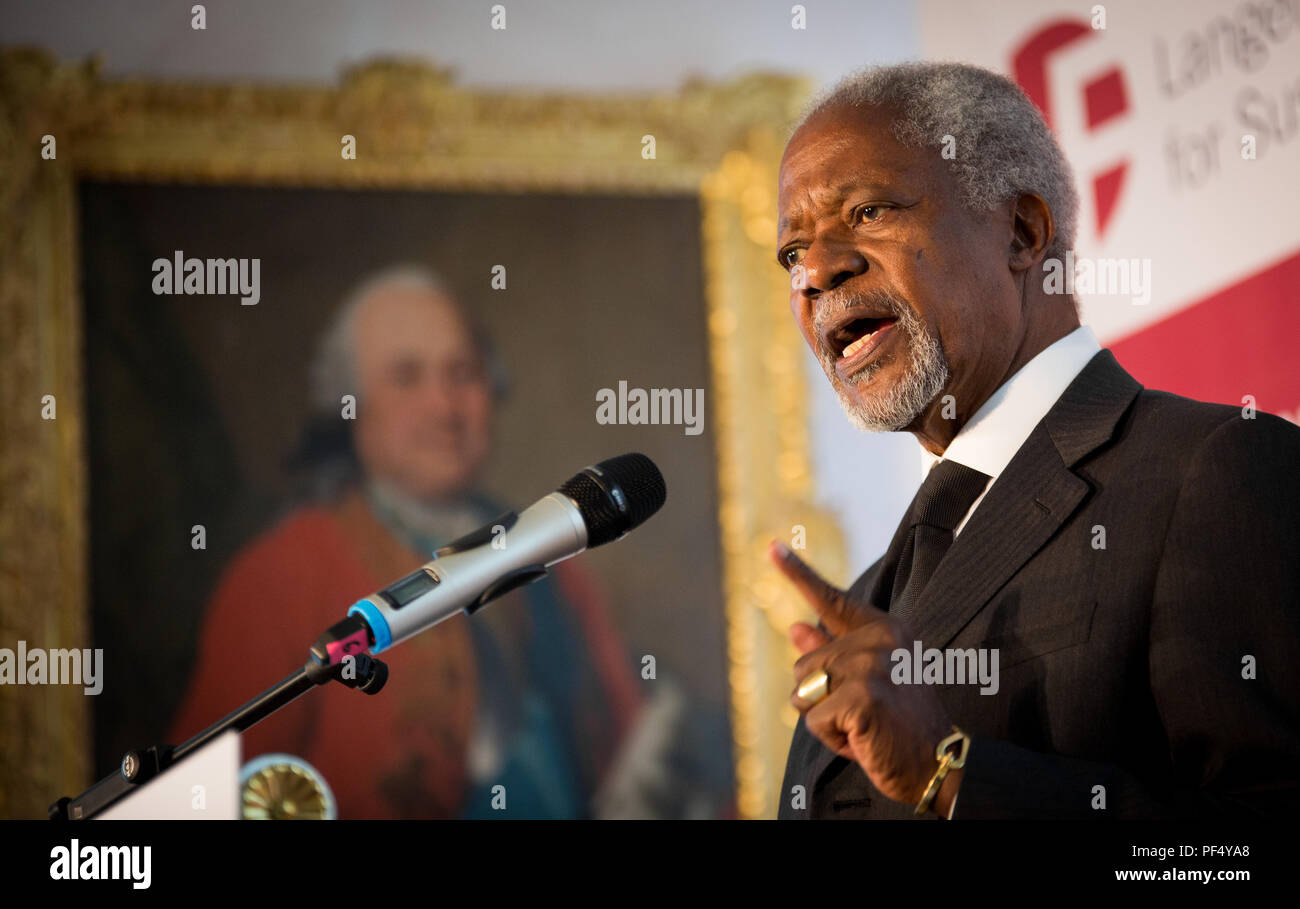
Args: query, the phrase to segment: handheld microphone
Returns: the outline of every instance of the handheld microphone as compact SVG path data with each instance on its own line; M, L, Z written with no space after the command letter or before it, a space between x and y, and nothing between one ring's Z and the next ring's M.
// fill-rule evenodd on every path
M559 488L520 513L508 512L489 524L435 551L434 559L389 586L356 602L348 611L349 618L331 628L312 650L322 662L333 664L361 651L378 653L462 611L469 615L507 592L543 577L553 564L619 538L657 512L666 501L666 487L660 471L647 456L631 452L583 469Z

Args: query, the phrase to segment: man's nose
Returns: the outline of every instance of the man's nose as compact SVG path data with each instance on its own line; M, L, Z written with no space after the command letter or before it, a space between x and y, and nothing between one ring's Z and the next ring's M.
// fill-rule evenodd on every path
M835 289L850 279L869 270L869 261L858 249L844 239L829 237L817 239L806 251L802 263L805 269L804 282L801 292L807 297L814 297L820 293Z
M449 418L454 416L458 413L461 399L458 391L453 383L436 376L430 376L421 386L419 399L426 411L443 418Z

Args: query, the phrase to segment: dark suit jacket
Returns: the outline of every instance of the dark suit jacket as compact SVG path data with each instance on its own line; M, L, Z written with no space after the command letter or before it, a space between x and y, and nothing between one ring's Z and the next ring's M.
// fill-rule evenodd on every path
M1001 687L995 695L980 695L978 685L935 686L954 722L973 738L953 818L1136 818L1217 814L1280 815L1300 808L1300 426L1263 413L1246 420L1241 408L1203 403L1142 388L1105 349L1092 359L1026 440L959 534L920 597L912 629L927 648L998 648ZM838 757L808 733L801 719L793 738L781 798L781 818L907 818L914 809L881 796L855 762ZM890 579L880 567L896 558L904 538L901 526L887 554L854 582L853 595L887 610ZM807 808L794 809L796 785L803 785ZM1098 786L1104 787L1104 809L1096 809Z

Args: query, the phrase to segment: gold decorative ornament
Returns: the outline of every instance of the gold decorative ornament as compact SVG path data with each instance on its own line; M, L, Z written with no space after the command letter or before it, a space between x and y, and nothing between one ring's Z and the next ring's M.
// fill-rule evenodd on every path
M971 743L970 737L954 724L951 734L940 741L935 750L936 759L939 764L914 812L915 817L925 815L929 810L949 771L964 768ZM957 752L949 751L953 746L959 746Z
M247 765L241 772L241 818L247 820L330 820L338 818L333 795L323 777L308 763L290 755L278 754L265 756Z

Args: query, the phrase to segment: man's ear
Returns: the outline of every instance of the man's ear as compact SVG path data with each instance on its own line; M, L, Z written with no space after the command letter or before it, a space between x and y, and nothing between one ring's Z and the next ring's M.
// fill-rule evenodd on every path
M1051 212L1046 202L1039 196L1032 194L1023 194L1016 200L1011 212L1012 220L1012 236L1009 263L1013 271L1022 271L1041 261L1052 243L1055 235L1055 227Z

